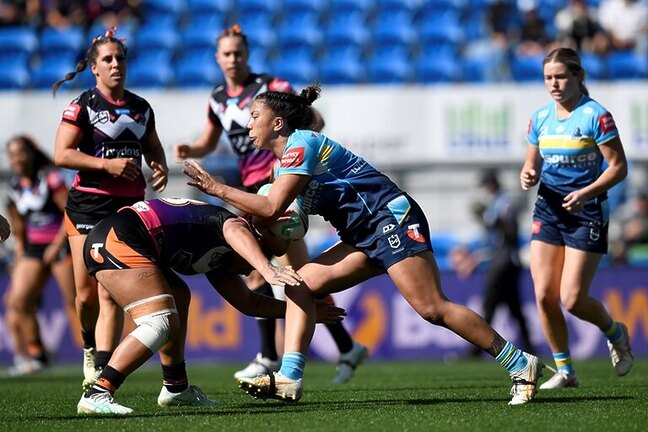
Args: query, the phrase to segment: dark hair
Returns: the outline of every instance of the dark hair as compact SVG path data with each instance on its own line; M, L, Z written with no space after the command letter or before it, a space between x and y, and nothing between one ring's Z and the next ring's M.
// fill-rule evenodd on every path
M47 154L43 152L32 138L26 135L16 135L7 141L6 145L7 149L11 143L15 141L21 143L25 147L31 151L33 155L33 171L32 175L36 175L43 167L54 165L52 160Z
M67 73L64 78L55 82L52 86L52 93L55 95L60 86L66 81L71 80L79 73L84 71L87 68L88 64L95 64L98 56L98 47L110 43L117 43L121 48L125 57L127 54L127 48L122 39L115 38L116 28L114 27L110 27L103 36L101 35L94 38L91 45L85 54L85 58L79 61L74 71Z
M277 115L284 118L286 123L291 130L300 129L306 129L313 124L314 118L314 114L311 105L319 97L321 90L321 85L318 83L304 88L299 95L291 93L287 93L272 91L266 91L256 96L255 100L263 101L267 107L271 109Z
M551 51L544 59L542 64L543 66L550 62L555 62L564 64L573 75L579 77L579 87L582 93L589 97L589 92L584 82L586 73L582 66L580 56L574 49L565 47L560 47Z
M241 39L245 47L247 52L249 53L249 46L247 36L243 33L241 28L239 24L235 24L230 27L226 28L216 39L216 46L218 47L219 42L226 37L237 37Z

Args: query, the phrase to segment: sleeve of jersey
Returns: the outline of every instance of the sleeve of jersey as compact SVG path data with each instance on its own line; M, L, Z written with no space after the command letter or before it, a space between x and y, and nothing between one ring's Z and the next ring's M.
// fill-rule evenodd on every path
M593 129L595 133L594 135L594 139L597 145L605 144L605 143L618 136L618 131L612 114L605 110L601 110L597 115Z
M529 119L527 126L526 135L526 139L527 143L534 146L538 146L539 142L537 132L535 127L537 122L537 118L535 114Z
M278 92L287 93L295 93L294 90L289 82L283 79L279 78L274 78L269 82L268 87L269 90Z
M314 140L308 140L301 136L295 138L294 134L288 142L280 160L279 168L277 169L276 174L278 176L282 174L295 174L312 176L318 160L318 152Z
M47 177L46 177L49 189L55 192L57 192L62 189L67 189L67 184L66 186L65 180L61 172L57 170L52 170L47 173Z
M71 126L77 129L81 129L83 124L87 121L85 117L87 114L84 109L79 99L76 99L70 103L62 113L61 123Z

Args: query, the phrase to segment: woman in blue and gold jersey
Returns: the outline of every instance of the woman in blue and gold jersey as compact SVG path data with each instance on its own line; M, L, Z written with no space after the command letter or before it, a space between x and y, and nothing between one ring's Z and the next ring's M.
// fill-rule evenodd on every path
M543 63L544 84L553 101L537 110L529 121L526 137L528 144L527 157L520 174L521 188L526 191L538 183L538 193L533 215L530 265L540 320L558 368L554 376L541 385L539 389L552 389L579 386L573 366L568 344L568 332L561 305L571 314L598 327L607 337L612 363L618 376L626 375L632 366L632 358L626 326L613 320L600 301L590 296L588 292L601 258L607 251L608 214L607 191L627 176L627 161L614 119L606 109L590 97L584 83L585 73L577 53L570 48L557 48L548 54Z
M312 120L311 103L319 97L320 85L306 87L299 95L268 91L257 96L251 107L251 118L248 124L251 141L256 147L271 149L280 161L273 186L268 196L247 193L220 183L204 171L195 161L186 162L185 173L192 179L187 183L224 200L245 213L272 220L282 216L289 204L299 194L308 214L319 214L337 230L341 241L298 270L305 283L295 286L286 286L287 301L285 347L281 368L278 373L239 379L240 386L253 396L298 402L303 393L302 379L308 349L315 326L314 299L350 288L374 276L387 273L402 295L420 316L432 324L445 327L487 352L503 365L513 381L511 405L529 403L535 395L535 386L544 366L538 358L519 349L499 335L485 320L472 310L448 300L441 289L439 270L434 257L426 216L414 199L366 161L326 135L307 129Z

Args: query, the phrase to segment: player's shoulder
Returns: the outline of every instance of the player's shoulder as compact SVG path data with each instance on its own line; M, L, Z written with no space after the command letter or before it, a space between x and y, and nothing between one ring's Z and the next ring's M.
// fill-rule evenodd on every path
M536 121L540 121L551 117L551 113L555 110L555 102L550 102L535 110L531 116L532 120Z
M608 113L608 110L600 103L596 100L588 96L584 96L584 97L579 107L582 114L585 115L592 115L597 117L603 114Z

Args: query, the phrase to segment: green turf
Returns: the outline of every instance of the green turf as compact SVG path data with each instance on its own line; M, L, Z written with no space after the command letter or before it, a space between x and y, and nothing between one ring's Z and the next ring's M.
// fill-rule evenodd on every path
M153 365L138 370L129 378L117 394L117 400L135 410L135 414L125 417L80 417L76 415L76 405L80 396L80 368L58 368L38 376L15 378L0 377L0 431L77 431L81 432L118 431L240 431L263 432L288 431L516 431L594 431L617 432L648 430L648 359L640 359L627 377L617 378L607 360L577 361L581 388L558 391L541 391L532 404L513 407L507 405L510 385L506 374L493 360L447 363L438 362L368 363L360 367L350 383L340 386L328 384L334 373L333 364L313 363L307 366L305 397L297 404L289 405L276 401L254 400L236 387L232 375L239 364L192 364L189 368L191 381L199 385L212 397L220 401L220 406L205 408L160 408L155 403L161 384L161 371ZM545 380L552 373L547 370Z

